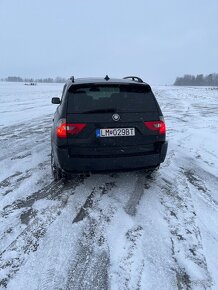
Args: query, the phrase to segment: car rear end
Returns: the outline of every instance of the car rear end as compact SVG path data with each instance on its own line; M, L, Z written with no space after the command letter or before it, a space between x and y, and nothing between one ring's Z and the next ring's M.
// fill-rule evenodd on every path
M165 159L167 148L167 143L165 140L166 129L162 113L151 89L149 85L130 81L116 82L105 82L75 83L70 86L66 94L65 101L65 109L64 113L58 121L56 125L55 133L58 141L56 148L56 158L61 169L67 172L85 172L150 168L155 168Z

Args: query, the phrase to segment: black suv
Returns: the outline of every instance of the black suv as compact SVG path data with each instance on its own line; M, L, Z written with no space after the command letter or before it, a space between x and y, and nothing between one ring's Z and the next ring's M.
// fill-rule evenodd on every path
M52 98L52 104L59 104L55 113L51 136L51 165L53 176L57 180L69 173L81 173L109 171L131 169L143 169L154 170L164 161L167 150L167 143L165 139L166 129L163 116L159 106L150 86L137 77L132 76L121 79L111 79L107 76L104 78L87 78L75 79L71 77L64 86L61 100L58 98Z

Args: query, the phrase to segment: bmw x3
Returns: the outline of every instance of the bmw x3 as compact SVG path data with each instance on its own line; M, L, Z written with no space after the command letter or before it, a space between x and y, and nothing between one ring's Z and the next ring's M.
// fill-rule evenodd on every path
M160 163L164 162L167 151L166 128L162 112L150 86L139 77L131 76L120 79L110 78L107 76L104 78L82 78L75 79L71 77L64 86L61 98L52 98L52 104L59 104L54 115L51 137L51 166L53 175L55 180L61 179L63 176L74 173L83 173L108 171L144 169L152 171L158 168Z

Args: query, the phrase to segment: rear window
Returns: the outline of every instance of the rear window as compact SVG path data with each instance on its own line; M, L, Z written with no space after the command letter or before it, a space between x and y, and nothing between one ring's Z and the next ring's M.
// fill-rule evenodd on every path
M101 85L93 84L91 85L73 86L69 89L67 98L68 100L68 113L87 113L93 111L113 110L117 112L144 112L155 111L157 110L154 96L149 85Z

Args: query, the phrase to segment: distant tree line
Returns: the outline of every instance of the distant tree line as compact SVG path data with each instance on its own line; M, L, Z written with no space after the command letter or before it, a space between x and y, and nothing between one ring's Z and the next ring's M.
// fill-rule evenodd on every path
M177 77L175 82L174 83L175 86L218 86L218 74L216 73L215 73L207 75L199 74L196 76L188 74L186 74L182 77Z
M41 78L37 79L31 78L22 78L18 76L8 76L8 77L4 79L0 79L3 81L12 82L24 82L29 83L33 82L42 83L62 83L66 82L66 79L61 77L51 78Z

